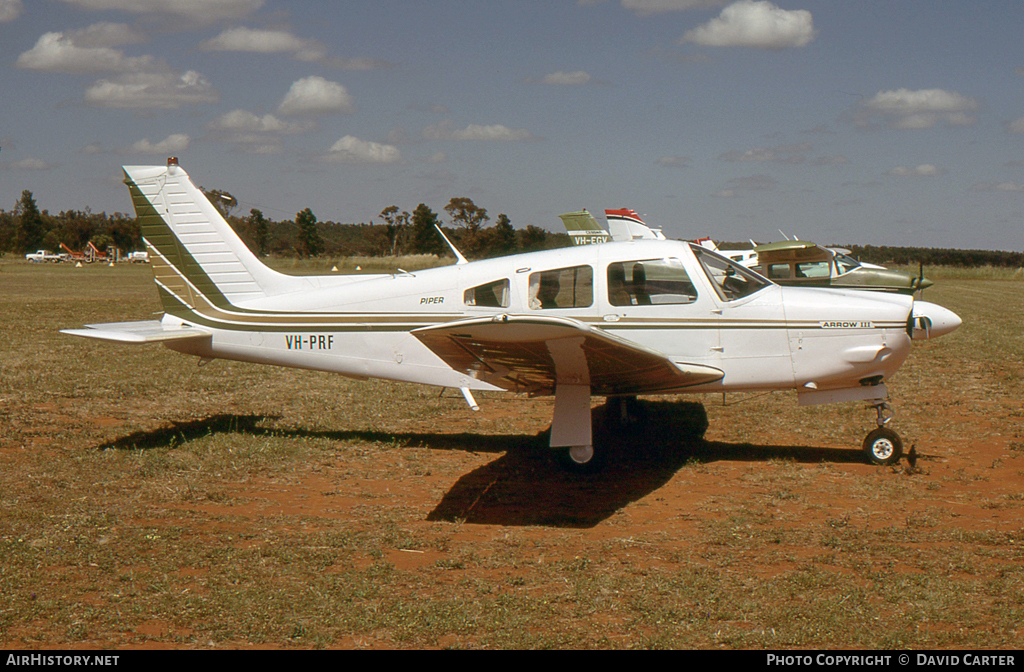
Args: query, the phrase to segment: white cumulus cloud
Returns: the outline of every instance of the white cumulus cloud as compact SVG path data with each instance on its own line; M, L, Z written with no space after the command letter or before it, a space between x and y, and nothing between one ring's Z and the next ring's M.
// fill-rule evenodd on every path
M200 73L189 71L183 74L171 73L139 73L127 74L111 80L100 80L87 89L85 95L86 103L93 106L123 109L175 109L184 106L219 102L219 94Z
M175 16L192 22L211 23L226 20L240 19L261 8L265 0L60 0L63 2L81 9L99 11L122 11L140 14L159 14Z
M345 163L376 164L386 164L395 163L401 160L401 155L398 149L393 146L369 141L365 141L350 135L346 135L334 144L329 151L323 158L325 161Z
M576 71L570 72L558 71L547 75L542 78L540 83L555 85L581 85L586 84L591 81L591 75L584 71Z
M768 162L788 164L803 163L806 159L806 154L813 148L808 142L798 144L764 148L755 148L747 151L733 150L719 156L720 160L731 162Z
M942 175L948 172L931 164L922 164L915 167L906 167L900 166L892 169L886 174L898 176L927 177Z
M284 134L301 132L310 129L309 125L282 121L270 113L262 116L243 110L239 109L221 115L207 126L210 130L225 131L238 131L268 133L280 133Z
M247 52L267 54L282 53L289 54L298 60L310 62L321 60L326 56L327 48L316 39L305 39L283 30L268 30L237 27L228 29L213 38L202 43L199 48L208 51L222 51Z
M17 170L34 172L50 170L56 166L40 159L32 157L28 157L8 164L9 168Z
M91 33L80 31L80 36L77 41L74 35L57 32L49 32L42 35L32 49L21 54L15 62L17 67L30 70L76 74L85 74L103 72L136 72L153 68L154 60L151 56L128 57L122 52L109 46L80 46L78 40L84 40L88 44L96 45L112 39L110 28L104 36L99 30Z
M784 10L769 1L741 0L723 9L720 16L701 26L686 32L680 41L707 46L722 47L735 46L777 50L792 47L802 47L813 41L815 34L811 12L804 10Z
M537 139L527 129L514 129L501 125L481 125L471 124L463 129L453 129L448 121L424 128L423 137L428 140L490 141L527 141Z
M12 21L20 17L23 12L24 8L22 0L0 0L0 23Z
M76 46L85 48L104 47L111 47L146 42L147 36L139 30L127 24L106 22L100 22L80 29L65 32Z
M284 116L301 115L313 115L337 113L350 113L354 111L353 99L343 85L316 76L310 76L294 82L278 107L278 112Z
M147 139L140 140L134 143L130 146L119 151L119 153L126 154L173 154L184 151L189 147L191 140L189 136L185 134L172 134L163 140L158 142L154 143Z
M207 125L207 130L211 131L210 139L231 144L236 150L253 154L275 154L283 151L282 136L305 132L314 128L315 124L290 122L279 119L273 115L267 114L261 116L245 110L238 109L223 114Z
M961 126L974 125L977 121L975 114L980 108L980 103L973 98L959 93L937 89L910 90L903 88L896 90L878 92L874 97L861 103L854 117L855 124L859 126L870 126L877 118L892 129L924 129L940 125Z

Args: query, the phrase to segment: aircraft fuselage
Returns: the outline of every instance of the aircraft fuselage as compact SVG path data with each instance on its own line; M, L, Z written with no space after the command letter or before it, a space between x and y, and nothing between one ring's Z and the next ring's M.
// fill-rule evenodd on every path
M496 386L451 368L409 333L414 329L472 318L513 314L532 314L570 318L668 355L670 359L718 368L725 373L719 381L686 388L690 391L799 388L813 382L817 389L855 385L862 379L890 377L910 352L907 322L913 302L912 297L777 286L767 283L749 295L726 299L687 243L675 241L638 241L540 252L405 273L348 278L347 284L265 297L237 305L243 312L212 310L164 316L165 323L184 323L212 330L210 342L174 342L167 347L201 356L331 371L354 377L368 377L492 391ZM614 302L610 295L609 267L652 264L669 258L693 288L692 294L664 293L662 303ZM542 307L530 306L531 278L554 269L585 269L590 287L574 306ZM467 290L507 280L506 295L494 305L467 305Z

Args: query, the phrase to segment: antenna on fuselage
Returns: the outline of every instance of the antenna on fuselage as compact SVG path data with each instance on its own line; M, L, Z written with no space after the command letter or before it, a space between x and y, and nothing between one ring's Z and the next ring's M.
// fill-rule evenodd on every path
M457 265L466 264L469 262L454 245L443 232L443 231L439 225L435 224L435 227L453 252L457 258Z

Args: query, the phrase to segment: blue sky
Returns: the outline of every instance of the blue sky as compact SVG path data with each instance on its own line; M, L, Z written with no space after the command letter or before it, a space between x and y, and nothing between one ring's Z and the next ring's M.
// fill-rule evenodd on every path
M322 221L367 222L390 204L411 211L422 201L439 213L450 198L468 196L492 215L507 214L518 229L530 224L560 231L559 212L631 207L671 237L769 241L784 233L829 244L863 244L1022 250L1024 240L1024 2L783 0L778 3L750 0L380 0L319 2L275 0L0 0L0 208L13 210L23 188L33 191L41 209L131 210L119 166L156 163L175 154L198 185L229 191L239 199L241 215L256 207L278 220L309 206Z

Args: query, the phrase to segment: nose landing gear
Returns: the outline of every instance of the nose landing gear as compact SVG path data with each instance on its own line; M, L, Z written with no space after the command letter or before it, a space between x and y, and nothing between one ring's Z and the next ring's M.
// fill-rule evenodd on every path
M878 427L867 435L862 445L865 456L869 463L884 466L896 464L901 458L903 454L902 440L897 433L886 426L894 415L892 407L885 400L880 400L872 404L876 411Z

